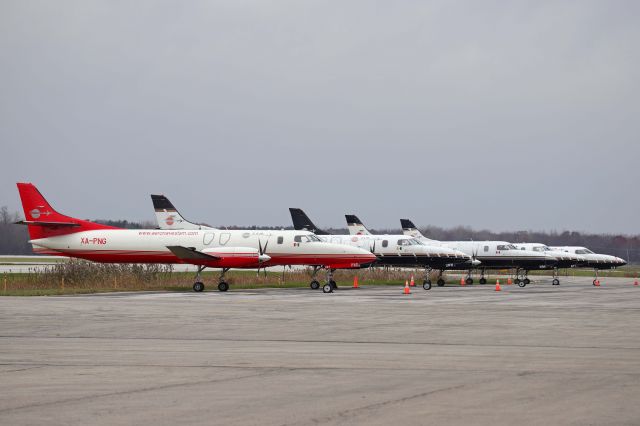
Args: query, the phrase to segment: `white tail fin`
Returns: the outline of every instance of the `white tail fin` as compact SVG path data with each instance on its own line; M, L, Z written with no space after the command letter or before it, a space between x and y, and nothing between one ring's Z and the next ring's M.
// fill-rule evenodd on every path
M216 229L211 227L190 222L183 218L182 216L168 199L168 198L163 195L151 195L154 208L159 229L176 230L185 230Z
M345 215L350 235L371 235L371 234L358 218L357 216L353 215Z

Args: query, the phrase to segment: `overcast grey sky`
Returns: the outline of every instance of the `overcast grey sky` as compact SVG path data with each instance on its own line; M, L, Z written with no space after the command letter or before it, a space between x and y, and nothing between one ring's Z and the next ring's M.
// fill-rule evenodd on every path
M80 217L139 220L153 218L149 193L165 193L188 218L213 224L289 225L288 206L303 207L319 226L344 226L344 213L356 213L372 228L398 227L400 217L411 217L417 225L467 226L497 230L568 230L639 233L640 129L640 2L634 1L416 1L207 1L1 1L0 13L0 204L19 209L16 181L33 181L59 211Z

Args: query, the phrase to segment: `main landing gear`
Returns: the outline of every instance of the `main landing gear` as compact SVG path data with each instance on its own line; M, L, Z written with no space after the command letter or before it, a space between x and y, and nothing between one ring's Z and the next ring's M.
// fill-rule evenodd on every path
M197 272L195 279L196 282L193 284L193 288L194 292L204 292L205 287L201 280L201 272L207 267L203 266L199 266ZM218 289L219 291L224 292L228 291L229 287L228 283L224 281L224 275L228 272L230 268L223 268L221 274L219 278Z
M425 276L423 282L423 289L426 290L430 290L432 286L431 280L430 278L430 274L432 270L432 269L427 267L426 269L425 267Z
M599 284L598 269L594 269L595 276L593 282L593 286L598 286Z
M326 279L326 283L323 287L323 293L332 293L336 288L337 290L337 285L335 281L333 279L333 275L334 269L329 269L327 270Z
M471 278L472 272L473 271L469 270L468 273L467 277L465 281L466 285L473 285L474 281L472 277Z
M221 274L219 278L218 289L219 291L224 292L228 291L229 287L228 282L227 284L224 280L224 276L228 270L231 268L223 268Z
M195 278L195 282L193 285L193 291L196 292L203 292L205 287L201 280L201 273L205 268L205 266L198 266L197 273Z
M312 279L310 286L311 289L316 290L320 288L320 284L316 277L317 274L320 269L320 267L318 266L313 266Z
M552 285L556 286L560 285L560 281L559 279L558 268L554 268L553 271L553 276Z
M487 280L485 276L485 270L483 269L481 269L481 278L479 280L479 284L483 285L487 283Z
M517 269L516 272L516 278L514 279L514 283L520 287L523 288L531 282L529 278L528 277L528 270L524 271Z
M326 284L322 286L323 293L331 293L338 288L336 281L334 281L333 276L335 269L327 269ZM312 279L310 283L310 289L316 290L320 288L320 282L316 279L317 274L322 267L318 266L313 266Z

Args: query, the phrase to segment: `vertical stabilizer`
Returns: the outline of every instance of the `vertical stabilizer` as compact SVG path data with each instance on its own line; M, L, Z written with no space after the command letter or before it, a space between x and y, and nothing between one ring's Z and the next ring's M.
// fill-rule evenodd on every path
M151 196L155 212L157 222L159 229L176 230L190 230L215 229L208 226L198 224L187 221L176 209L166 196L152 194Z
M372 235L368 230L362 223L358 217L354 215L345 215L350 235Z

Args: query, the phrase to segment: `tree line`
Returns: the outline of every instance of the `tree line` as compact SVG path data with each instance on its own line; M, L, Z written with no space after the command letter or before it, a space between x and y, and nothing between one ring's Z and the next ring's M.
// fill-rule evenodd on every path
M620 235L583 233L574 231L552 232L533 231L495 232L487 230L475 230L469 227L444 228L433 226L428 226L420 229L425 236L432 239L445 241L458 240L498 240L516 243L527 242L544 243L551 246L571 245L588 247L595 252L614 255L625 259L631 263L640 263L640 235ZM28 232L26 226L14 224L21 219L17 212L10 213L6 207L1 207L0 212L0 255L28 255L33 254L30 246ZM155 223L147 221L139 222L133 222L125 220L95 220L97 222L116 227L130 229L152 229L157 227ZM257 226L222 226L221 229L254 229L269 230L292 229L291 225L285 227L279 226L261 227ZM401 229L391 229L371 230L375 234L395 234L402 233ZM349 233L346 228L328 228L327 231L337 234Z

